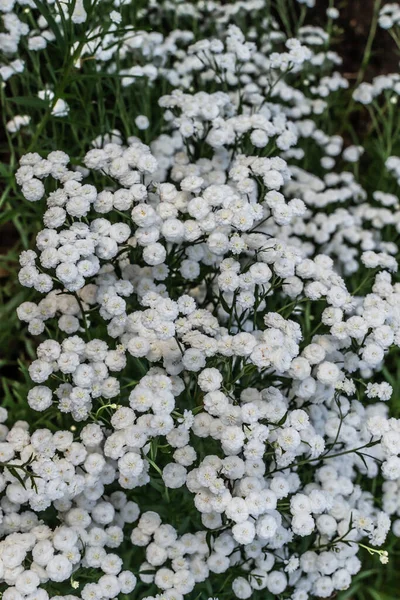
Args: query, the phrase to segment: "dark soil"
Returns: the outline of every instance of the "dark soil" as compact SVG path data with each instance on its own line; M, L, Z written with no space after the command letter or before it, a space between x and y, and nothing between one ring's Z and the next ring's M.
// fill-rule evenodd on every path
M361 64L371 25L374 9L374 0L345 0L335 3L340 12L340 16L335 23L339 26L341 33L336 43L336 50L343 59L342 74L350 80L355 80ZM398 71L399 65L399 55L390 34L378 27L372 49L371 59L365 74L364 80L370 81L377 75L390 73ZM329 0L316 0L316 6L310 15L309 23L317 21L324 22L326 9L329 5Z

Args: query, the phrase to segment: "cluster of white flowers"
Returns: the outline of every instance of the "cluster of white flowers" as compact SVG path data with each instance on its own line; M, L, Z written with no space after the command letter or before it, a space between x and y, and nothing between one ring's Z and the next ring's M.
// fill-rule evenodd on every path
M60 150L23 155L15 178L26 201L42 203L44 228L36 236L36 249L20 253L19 283L32 290L32 297L18 307L18 317L38 339L36 355L28 370L33 385L26 400L32 413L66 425L55 431L23 422L0 426L1 500L0 581L7 585L3 600L78 600L111 600L133 592L139 600L181 600L203 582L223 574L230 593L244 600L260 589L295 600L329 596L350 586L352 576L361 571L360 544L387 560L383 545L391 526L390 515L400 516L400 421L390 416L391 385L381 375L387 355L400 346L400 284L394 280L399 246L386 238L387 229L400 233L400 203L394 189L378 188L370 199L356 177L363 146L346 146L342 137L324 131L320 122L334 96L349 86L336 70L341 58L329 49L329 35L319 27L300 26L297 38L286 37L274 19L262 17L263 33L254 26L244 33L236 24L237 13L256 19L265 7L264 0L232 3L149 2L149 19L156 27L166 14L202 19L200 36L179 28L167 34L137 30L117 36L123 8L111 14L106 37L82 45L75 59L89 53L101 61L111 61L117 51L123 59L122 86L136 85L138 79L162 80L163 129L147 143L116 130L94 140L83 161ZM0 3L8 33L3 35L9 54L16 53L20 37L27 34L30 50L44 48L50 39L45 21L36 36L15 17L13 0ZM392 74L358 86L353 99L368 105L384 91L400 93L400 77ZM47 89L41 93L58 116L68 114L68 104ZM70 17L78 26L87 20L86 4L77 1ZM383 480L382 503L376 503L369 483L379 475ZM390 155L385 168L399 181L399 158ZM1 70L3 80L24 68L15 61ZM136 128L150 132L149 117L137 114ZM347 275L366 276L359 287L347 284ZM27 123L19 116L7 127L11 133ZM311 172L307 157L316 153L318 168ZM217 33L209 26L210 15L215 15ZM132 66L134 54L146 59ZM55 12L68 9L49 2ZM393 531L400 535L399 518ZM182 503L189 514L179 514Z
M384 29L391 29L400 25L400 5L397 3L387 3L382 6L379 13L379 26Z
M396 180L398 185L400 185L400 157L396 156L389 156L385 163L385 166L388 171Z
M4 32L0 34L0 43L2 52L8 57L17 54L22 39L26 42L28 50L35 53L46 49L56 38L63 31L62 22L65 18L70 19L72 23L79 25L87 20L88 16L85 10L83 0L70 1L59 3L54 0L48 0L47 5L48 15L36 13L37 6L33 0L1 0L0 5L0 10ZM25 66L23 61L17 60L7 64L3 64L0 69L0 75L3 80L8 80L13 74L22 72ZM111 13L109 17L110 21L107 25L111 32L117 28ZM110 33L103 42L106 48L115 38ZM92 36L98 34L98 29L90 25L88 30ZM98 47L100 43L96 42L90 46L90 50ZM110 0L109 4L113 4Z
M120 593L131 593L136 585L136 577L129 571L123 570L123 562L116 552L124 540L123 527L136 521L141 513L137 504L129 500L123 491L117 491L105 496L105 490L118 476L114 463L104 452L104 432L98 424L91 423L82 428L77 442L70 431L60 430L53 434L47 429L38 429L30 434L28 422L19 421L10 429L1 424L0 456L3 464L7 463L1 478L1 489L4 494L1 501L2 521L0 527L2 539L0 546L1 578L8 586L3 595L7 600L36 597L45 600L49 598L45 584L52 581L55 585L70 579L79 567L96 569L99 575L96 585L90 583L83 586L80 597L85 600L114 598ZM45 524L37 515L51 507L58 513L58 525ZM2 409L2 422L7 417L6 411Z
M356 88L353 94L354 100L363 104L368 105L374 102L374 100L382 94L389 95L392 103L397 103L400 92L400 73L393 73L395 74L383 75L379 75L373 79L372 83L361 83L358 88Z
M14 117L14 118L7 122L6 127L7 131L11 133L15 133L19 131L22 127L24 127L28 126L32 118L28 115L18 115Z

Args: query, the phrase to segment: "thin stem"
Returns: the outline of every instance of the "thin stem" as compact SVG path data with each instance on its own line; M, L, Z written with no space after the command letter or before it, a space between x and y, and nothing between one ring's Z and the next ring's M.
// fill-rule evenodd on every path
M378 440L374 442L369 442L369 443L359 447L333 454L329 455L325 454L318 457L305 460L294 463L281 468L277 468L270 472L266 475L271 475L277 472L280 472L289 469L308 464L312 462L324 460L341 456L352 453L355 453L365 448L369 448L374 446L381 442Z

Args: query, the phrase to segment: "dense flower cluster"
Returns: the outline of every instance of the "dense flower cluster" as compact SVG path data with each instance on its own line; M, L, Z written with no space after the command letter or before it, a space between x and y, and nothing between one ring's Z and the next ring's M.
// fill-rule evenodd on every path
M37 356L28 369L32 385L26 401L33 412L60 418L65 425L54 431L22 421L6 425L6 410L0 412L1 511L0 578L7 585L3 600L79 599L105 600L132 593L144 600L182 600L204 582L223 575L235 597L245 599L262 590L294 600L329 596L348 587L362 565L357 555L361 545L388 561L384 546L393 515L400 517L397 498L400 481L400 421L390 416L391 385L381 377L389 352L400 345L400 284L395 281L398 247L387 232L400 232L400 203L394 189L376 189L370 198L356 177L363 150L322 129L331 98L349 86L337 69L341 60L329 47L329 33L312 25L300 26L296 39L285 35L273 17L263 17L264 32L241 30L235 23L235 13L244 12L253 19L266 7L263 0L233 3L149 3L149 19L156 25L174 9L179 17L201 17L200 35L179 28L165 35L156 30L124 32L116 45L125 7L111 12L106 35L82 45L74 59L78 63L86 53L116 69L115 54L120 53L122 86L133 85L140 76L163 83L159 102L164 127L147 143L116 130L96 139L79 164L60 148L43 156L33 151L22 156L15 178L26 201L42 203L44 228L36 236L36 249L21 252L19 282L36 293L18 307L18 316L37 339ZM1 34L11 57L24 35L31 50L42 50L52 38L44 20L39 33L29 31L12 11L22 2L1 2L7 33ZM368 105L382 95L400 92L398 74L363 83L352 93L355 101ZM190 507L190 520L183 523L174 512L161 510L170 496ZM46 89L41 97L49 101L54 115L68 115L68 103ZM400 182L400 157L388 155L385 166L393 181ZM88 22L84 2L76 1L70 18L76 25ZM16 59L0 69L4 81L24 67ZM379 476L384 480L380 504L370 492L370 481ZM379 17L382 28L398 18L389 4ZM29 123L29 118L20 115L6 125L10 133ZM69 14L67 5L49 2L60 20ZM138 113L136 127L147 132L151 121ZM147 504L147 489L158 493L158 506ZM350 286L348 275L366 277L359 288ZM215 9L217 36L205 15ZM137 52L145 59L141 65L126 66ZM306 158L312 153L319 156L314 169ZM332 8L328 20L338 18Z
M381 9L379 15L379 26L385 29L391 29L400 25L400 7L398 3L386 3Z

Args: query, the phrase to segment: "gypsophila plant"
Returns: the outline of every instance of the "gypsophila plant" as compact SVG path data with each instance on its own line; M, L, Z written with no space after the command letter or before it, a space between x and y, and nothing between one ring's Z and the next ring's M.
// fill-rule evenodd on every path
M25 294L16 311L35 352L31 360L20 365L29 383L16 419L9 401L0 411L0 588L3 600L110 600L128 597L140 600L327 599L348 588L362 571L362 557L368 553L381 570L390 559L387 535L400 536L400 421L392 402L397 393L394 366L400 359L400 284L397 280L400 224L400 124L397 113L400 74L381 75L352 87L340 71L341 58L333 46L339 12L331 1L323 28L312 23L313 1L143 2L100 0L0 0L4 122L14 174L5 191L24 199L26 215L40 215L41 222L19 256L18 280ZM391 3L376 11L374 23L399 40L400 5ZM357 138L352 121L353 111L368 120L368 142ZM347 99L344 122L338 107Z

